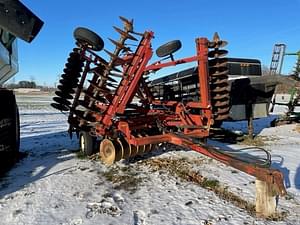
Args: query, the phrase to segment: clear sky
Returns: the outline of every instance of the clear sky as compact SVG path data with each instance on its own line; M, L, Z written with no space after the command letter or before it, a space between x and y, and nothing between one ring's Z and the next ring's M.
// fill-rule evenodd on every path
M35 0L20 0L26 5L45 22L44 26L36 39L30 44L19 40L19 73L15 76L15 81L28 80L33 77L38 84L54 85L62 71L68 55L74 46L73 31L77 26L84 26L96 31L104 40L106 49L113 50L112 46L106 38L110 37L116 39L119 37L112 27L122 25L118 18L119 15L134 19L135 29L138 33L147 30L155 31L155 38L152 44L154 50L162 44L170 40L181 39L183 47L175 54L175 58L191 56L195 53L194 38L199 37L211 37L215 31L219 32L220 37L230 43L227 47L230 57L256 58L261 60L263 64L269 66L274 43L287 43L287 51L294 52L300 50L299 38L300 34L299 12L300 6L300 0L254 0L250 1L236 0L185 0L153 0L149 1L141 0L112 0L108 1L92 0L51 0L47 1ZM290 72L296 60L294 56L287 56L283 68L284 73ZM107 57L104 52L99 54Z

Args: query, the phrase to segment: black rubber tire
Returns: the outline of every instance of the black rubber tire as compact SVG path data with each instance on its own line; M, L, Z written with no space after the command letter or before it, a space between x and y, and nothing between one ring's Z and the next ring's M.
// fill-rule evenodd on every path
M89 134L89 133L84 131L80 131L79 136L79 141L80 151L85 155L89 156L93 154L94 152L94 148L96 143L96 139L90 135Z
M165 44L160 46L156 51L157 56L160 57L165 57L170 55L180 49L182 45L180 40L175 40L171 41Z
M0 171L2 172L7 170L17 161L18 157L20 142L20 130L19 113L15 98L13 92L8 90L1 90L0 95L0 100L2 104L0 114Z
M91 49L95 51L100 51L103 49L104 45L104 43L102 39L99 35L92 31L86 28L80 27L79 27L75 29L73 35L76 40L80 43L86 45Z

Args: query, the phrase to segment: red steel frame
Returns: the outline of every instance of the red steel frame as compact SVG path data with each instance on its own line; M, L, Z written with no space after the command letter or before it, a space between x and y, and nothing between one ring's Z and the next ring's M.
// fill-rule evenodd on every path
M125 56L122 60L122 65L124 70L122 79L113 96L111 96L111 103L107 105L100 104L96 105L104 112L101 114L93 114L97 121L96 130L96 134L100 136L106 136L115 137L121 132L129 144L137 146L167 142L186 147L238 169L265 181L273 186L276 193L282 195L286 193L283 183L283 176L281 172L272 169L259 167L247 163L215 150L214 148L197 144L192 141L191 137L203 138L208 137L210 128L213 123L212 110L210 99L208 64L208 42L207 38L200 38L196 39L196 47L197 51L196 56L165 62L158 61L149 65L147 65L152 56L153 52L151 46L151 41L154 34L151 32L145 32L135 53ZM160 101L154 99L142 76L152 71L156 71L166 67L191 62L198 62L198 68L200 102L189 102L185 104L174 101ZM164 110L139 108L138 110L144 113L144 117L128 117L116 120L118 114L122 115L125 111L126 107L132 100L141 87L144 89L146 94L146 98L149 104L170 107L175 110L171 113L166 113ZM167 127L182 127L184 136L179 136L170 132L158 135L143 137L135 137L132 133L133 130L151 129L157 120ZM190 109L199 109L201 113L197 114L190 114L185 112Z
M124 71L124 75L112 99L111 103L107 106L99 105L101 110L105 109L102 115L96 114L94 115L99 124L96 127L96 133L100 135L107 135L107 132L113 123L113 118L118 114L123 114L126 107L131 101L141 85L146 89L148 88L143 81L143 75L153 70L158 70L167 67L195 61L198 63L199 86L202 86L199 90L201 98L201 102L190 102L185 105L183 103L172 101L161 102L154 99L148 91L148 97L153 105L163 105L175 108L175 113L167 116L163 111L157 110L147 110L147 117L143 118L139 118L129 126L127 122L123 121L119 121L116 125L119 131L124 133L129 143L135 143L135 137L131 135L131 130L137 129L137 124L143 123L151 118L152 122L154 117L164 122L165 125L170 127L175 126L183 127L185 135L192 135L203 138L209 136L209 126L213 123L209 93L208 60L207 56L208 52L208 40L205 38L196 39L197 55L192 57L186 58L164 63L159 61L147 66L147 64L151 58L153 53L151 46L151 41L153 37L153 32L145 32L144 36L139 45L135 53L124 58L123 65ZM202 114L187 114L186 110L193 108L201 109Z

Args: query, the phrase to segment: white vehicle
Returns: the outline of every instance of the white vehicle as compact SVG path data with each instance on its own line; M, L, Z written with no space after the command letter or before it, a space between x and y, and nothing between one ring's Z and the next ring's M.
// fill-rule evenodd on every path
M43 22L18 0L0 0L0 109L0 170L6 169L10 165L18 158L19 145L20 141L20 133L18 109L13 91L3 88L3 84L18 72L17 37L27 42L31 42L39 32L43 24Z

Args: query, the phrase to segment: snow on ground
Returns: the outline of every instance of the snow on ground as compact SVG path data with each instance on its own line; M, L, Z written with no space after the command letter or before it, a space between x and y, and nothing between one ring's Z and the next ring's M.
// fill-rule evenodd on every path
M197 153L178 148L162 149L140 160L131 162L119 162L111 167L107 167L97 160L82 159L77 156L78 142L76 138L70 141L67 131L66 116L58 112L50 107L51 97L45 96L18 97L21 117L21 151L27 153L27 157L22 160L4 177L0 181L0 225L77 225L82 224L86 225L107 224L141 225L176 224L180 225L213 224L223 225L284 224L300 224L300 169L299 152L300 134L296 129L296 125L289 125L273 128L268 126L272 118L255 120L255 131L260 136L267 137L264 147L273 154L273 166L281 170L285 175L285 183L288 193L288 197L280 198L278 210L287 212L288 216L282 221L278 222L255 218L247 212L220 198L212 192L188 181L184 181L162 170L152 171L144 162L153 159L184 159L189 161L192 168L206 177L219 180L221 184L232 192L253 203L255 191L254 184L254 178L220 163L206 158ZM246 122L234 123L228 122L223 125L228 128L246 130ZM210 140L210 144L233 149L240 149L246 146L220 143Z

